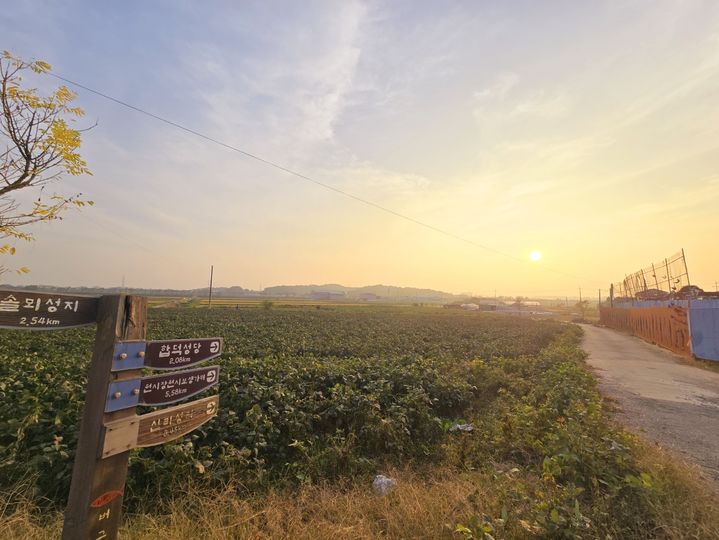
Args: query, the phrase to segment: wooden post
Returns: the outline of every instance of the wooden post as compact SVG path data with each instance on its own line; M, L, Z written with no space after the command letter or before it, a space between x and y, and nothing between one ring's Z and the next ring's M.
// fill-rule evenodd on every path
M110 382L137 377L141 374L140 369L113 373L111 371L115 343L119 340L144 340L146 336L147 318L147 299L143 297L120 295L100 297L97 319L97 330L92 360L89 370L85 403L81 424L62 536L62 540L116 540L121 520L122 506L128 463L128 451L101 459L104 436L104 423L136 414L134 407L110 413L104 413L106 396Z

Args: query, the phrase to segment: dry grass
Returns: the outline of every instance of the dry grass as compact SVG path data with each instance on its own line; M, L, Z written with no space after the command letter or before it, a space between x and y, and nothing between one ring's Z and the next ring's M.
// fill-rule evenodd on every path
M436 468L422 474L412 470L390 471L386 474L398 480L398 487L390 495L382 497L373 493L367 481L334 485L305 486L294 492L273 491L253 499L239 498L231 487L221 492L193 492L180 494L162 513L144 513L127 516L119 536L124 540L174 540L180 538L202 538L216 540L245 539L374 539L422 539L461 538L453 531L457 523L467 524L475 514L498 515L503 492L512 481L527 486L534 480L521 474L503 479L480 472L458 473L450 469ZM719 538L719 511L714 503L716 497L696 468L685 464L654 445L642 444L638 453L641 464L658 482L653 498L653 510L659 524L655 530L646 532L644 538L705 539ZM0 495L0 538L10 540L49 540L59 538L63 517L60 513L40 514L21 489L10 494ZM532 537L528 529L519 527L518 523L507 524L500 537L513 538Z
M447 475L426 480L406 471L405 473L391 473L398 479L399 487L389 496L382 497L375 495L367 485L356 485L343 488L335 486L307 486L294 495L283 492L273 492L257 501L239 499L229 490L212 499L200 495L191 497L189 504L186 498L178 499L171 514L157 517L141 516L131 521L130 532L125 538L168 540L181 537L209 536L214 539L250 538L254 539L277 538L316 539L412 538L430 538L451 537L451 529L444 524L451 524L471 511L466 505L467 497L476 490L476 483L469 478L460 479Z
M716 486L709 483L702 474L698 466L689 464L680 457L652 443L639 440L636 454L640 466L651 473L655 480L652 499L652 506L660 524L657 530L652 532L652 536L659 538L686 539L719 539L719 507L716 503L718 495Z
M455 523L471 518L473 511L467 500L473 494L490 504L493 498L487 493L477 493L482 483L480 473L462 474L437 470L427 477L408 471L389 471L389 475L397 479L398 487L390 495L382 497L373 493L369 484L305 486L295 493L271 492L255 500L238 498L231 489L212 494L195 492L183 495L171 503L166 513L159 515L144 514L127 516L120 538L131 540L168 540L195 537L223 540L281 538L308 539L431 538L451 538ZM14 512L0 515L0 538L43 540L59 537L61 514L38 516L31 504L21 502Z
M32 502L31 485L21 484L10 492L0 493L0 537L4 540L47 540L59 538L62 524L62 516L56 512L44 513L38 512L36 504Z

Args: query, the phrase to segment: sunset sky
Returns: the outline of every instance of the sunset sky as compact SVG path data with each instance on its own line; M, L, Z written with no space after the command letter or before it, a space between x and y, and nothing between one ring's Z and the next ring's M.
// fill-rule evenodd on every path
M96 127L84 136L82 152L95 176L65 179L52 187L61 193L83 192L96 206L34 229L38 241L21 245L11 264L31 267L29 276L4 275L1 280L15 284L90 285L146 287L206 287L210 264L215 264L216 284L256 288L279 284L338 283L348 285L389 284L488 294L575 295L579 286L592 295L631 272L685 248L692 282L713 291L719 270L719 1L536 1L493 2L64 2L18 1L0 11L0 49L50 62L56 73L354 195L466 240L449 237L296 177L79 89L78 101ZM32 80L35 85L58 85L58 80ZM532 251L543 253L539 261L529 259Z

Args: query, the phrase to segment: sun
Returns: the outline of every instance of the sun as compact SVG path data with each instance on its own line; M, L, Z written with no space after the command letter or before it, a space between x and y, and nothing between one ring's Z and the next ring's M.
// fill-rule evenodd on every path
M531 260L536 262L540 260L542 258L542 254L539 250L534 250L530 252L529 256Z

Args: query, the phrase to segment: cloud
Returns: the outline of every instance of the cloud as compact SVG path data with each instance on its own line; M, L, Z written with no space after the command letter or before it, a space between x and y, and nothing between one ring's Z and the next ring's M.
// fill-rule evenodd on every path
M298 157L319 145L333 142L335 126L345 107L348 95L351 91L361 52L362 28L367 10L362 3L346 3L342 9L319 11L307 23L310 27L298 32L297 24L279 24L268 47L255 55L236 56L233 51L222 48L210 41L188 43L183 52L186 73L191 73L191 89L201 100L205 114L206 127L230 140L237 140L239 135L246 141L262 141L260 148L268 152L282 149ZM251 32L253 38L262 41L265 30L258 27ZM307 33L312 33L313 39L307 39Z
M565 117L571 112L574 105L569 92L565 89L554 86L545 88L537 87L540 83L524 80L516 72L503 72L496 76L491 84L473 94L472 113L482 132L496 141L501 141L505 137L512 140L510 144L523 144L527 139L527 133L531 132L529 128ZM520 128L527 132L518 137L514 133Z
M566 92L562 92L550 93L541 89L520 101L513 107L510 113L510 117L527 116L535 116L543 118L555 118L566 115L571 109L571 101Z
M409 172L395 171L355 159L354 162L344 167L337 167L318 172L318 176L326 178L328 183L335 185L352 194L380 204L396 204L400 207L404 205L409 198L426 196L432 183L427 177Z
M496 101L503 101L514 87L515 88L520 79L518 74L511 72L505 72L499 74L493 83L487 87L474 93L474 100L480 105L484 103Z
M529 181L516 183L509 188L506 198L511 200L520 197L535 196L549 191L556 186L556 183L548 180L542 180L538 181Z
M623 212L627 217L638 218L644 218L659 217L667 220L672 216L689 217L696 213L703 208L709 208L712 212L719 200L719 175L712 175L702 180L695 188L676 187L669 190L669 197L663 196L657 200L657 195L649 194L650 199L630 206Z

